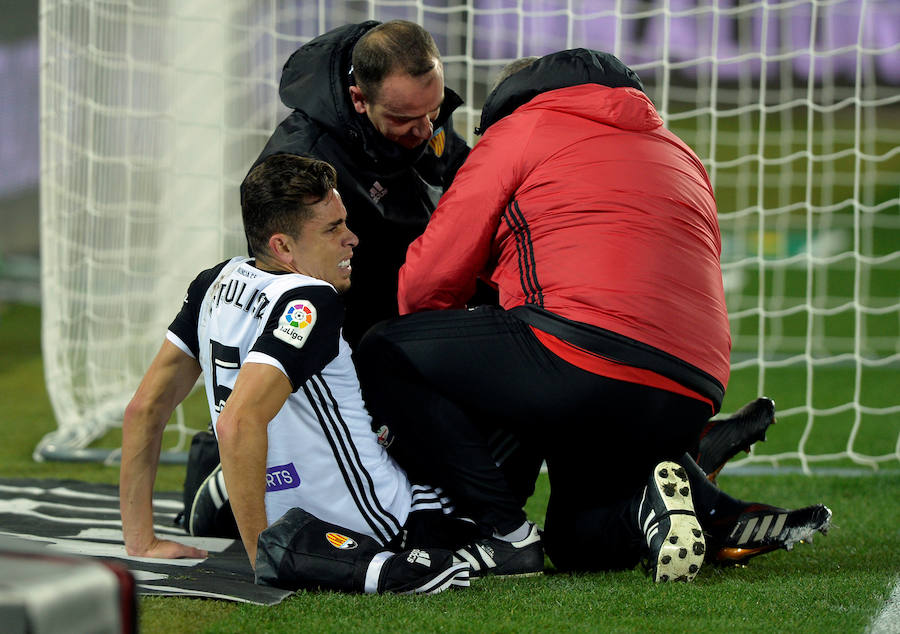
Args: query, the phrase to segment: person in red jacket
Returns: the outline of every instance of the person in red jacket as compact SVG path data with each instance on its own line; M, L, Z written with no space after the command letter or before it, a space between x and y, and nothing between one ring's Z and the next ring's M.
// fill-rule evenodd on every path
M792 545L797 533L809 535L828 526L831 513L824 505L792 512L740 502L716 489L686 453L720 407L729 377L731 344L720 262L721 242L713 189L701 161L687 145L666 128L635 73L610 54L578 48L518 62L487 98L478 132L483 135L438 206L423 235L411 244L399 277L399 312L411 315L376 326L365 337L355 358L368 408L393 437L393 452L407 470L425 469L458 500L471 504L473 517L494 513L498 534L514 528L521 505L489 451L489 437L498 430L510 430L531 455L545 456L552 488L543 537L544 548L558 570L630 569L642 556L656 580L692 580L706 556L717 557L723 548L740 548L745 556ZM500 306L465 307L480 277L498 288ZM489 552L460 551L477 572L491 567ZM441 447L465 448L451 455Z

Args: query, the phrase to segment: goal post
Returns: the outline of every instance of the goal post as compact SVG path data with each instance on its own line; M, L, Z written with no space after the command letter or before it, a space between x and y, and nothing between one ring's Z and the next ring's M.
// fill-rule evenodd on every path
M121 422L124 409L156 351L189 283L200 269L245 251L239 208L238 185L279 121L287 114L277 95L282 65L297 47L331 28L349 22L402 18L420 23L434 35L444 62L446 83L466 100L454 116L455 126L471 142L489 86L501 68L518 57L582 46L612 52L636 71L668 127L685 140L703 160L716 190L723 246L722 264L733 337L732 378L722 411L732 411L761 393L776 399L779 420L768 441L734 464L796 465L806 472L831 463L875 468L900 461L900 223L900 4L892 0L379 0L282 2L278 0L42 0L40 5L42 346L47 387L58 426L34 451L35 459L93 459L110 455L87 447ZM191 433L208 421L180 418L168 427L166 448L180 456Z

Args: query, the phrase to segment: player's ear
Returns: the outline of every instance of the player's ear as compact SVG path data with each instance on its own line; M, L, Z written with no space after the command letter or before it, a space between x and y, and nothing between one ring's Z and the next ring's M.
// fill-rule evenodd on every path
M359 87L354 85L350 85L349 90L352 104L356 112L360 114L365 114L367 101L364 95Z
M270 236L268 243L271 253L277 261L286 264L291 262L293 253L293 243L288 235L281 233L277 233Z

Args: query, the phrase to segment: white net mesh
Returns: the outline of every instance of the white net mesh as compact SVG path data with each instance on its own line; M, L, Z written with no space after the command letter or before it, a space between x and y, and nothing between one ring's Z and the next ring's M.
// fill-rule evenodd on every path
M896 397L900 346L900 4L891 0L667 0L455 0L316 2L181 0L43 0L41 8L43 342L47 384L59 427L35 452L36 457L60 455L84 447L117 423L196 271L244 250L238 203L238 184L285 111L276 94L281 67L296 47L336 25L368 19L406 18L423 24L434 36L444 57L446 82L466 99L455 126L471 135L493 76L512 59L580 46L611 51L638 72L667 125L694 147L708 168L719 200L726 293L734 336L733 376L725 412L764 392L778 400L781 445L771 441L748 457L748 461L809 463L840 458L872 465L900 459L900 406ZM170 424L182 446L188 427Z

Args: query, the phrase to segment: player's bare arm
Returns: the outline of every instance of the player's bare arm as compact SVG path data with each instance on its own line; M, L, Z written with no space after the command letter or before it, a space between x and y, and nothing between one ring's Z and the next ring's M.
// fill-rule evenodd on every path
M241 368L232 391L216 423L222 469L232 508L251 566L255 566L258 535L268 526L264 501L266 459L268 446L267 425L282 407L292 391L291 383L282 372L273 366L257 363L246 363Z
M129 555L160 558L207 557L205 551L176 542L158 539L153 528L152 492L156 477L164 428L176 406L189 394L201 371L197 361L166 339L163 344L126 409L123 421L122 456L120 474L120 507L126 551Z

